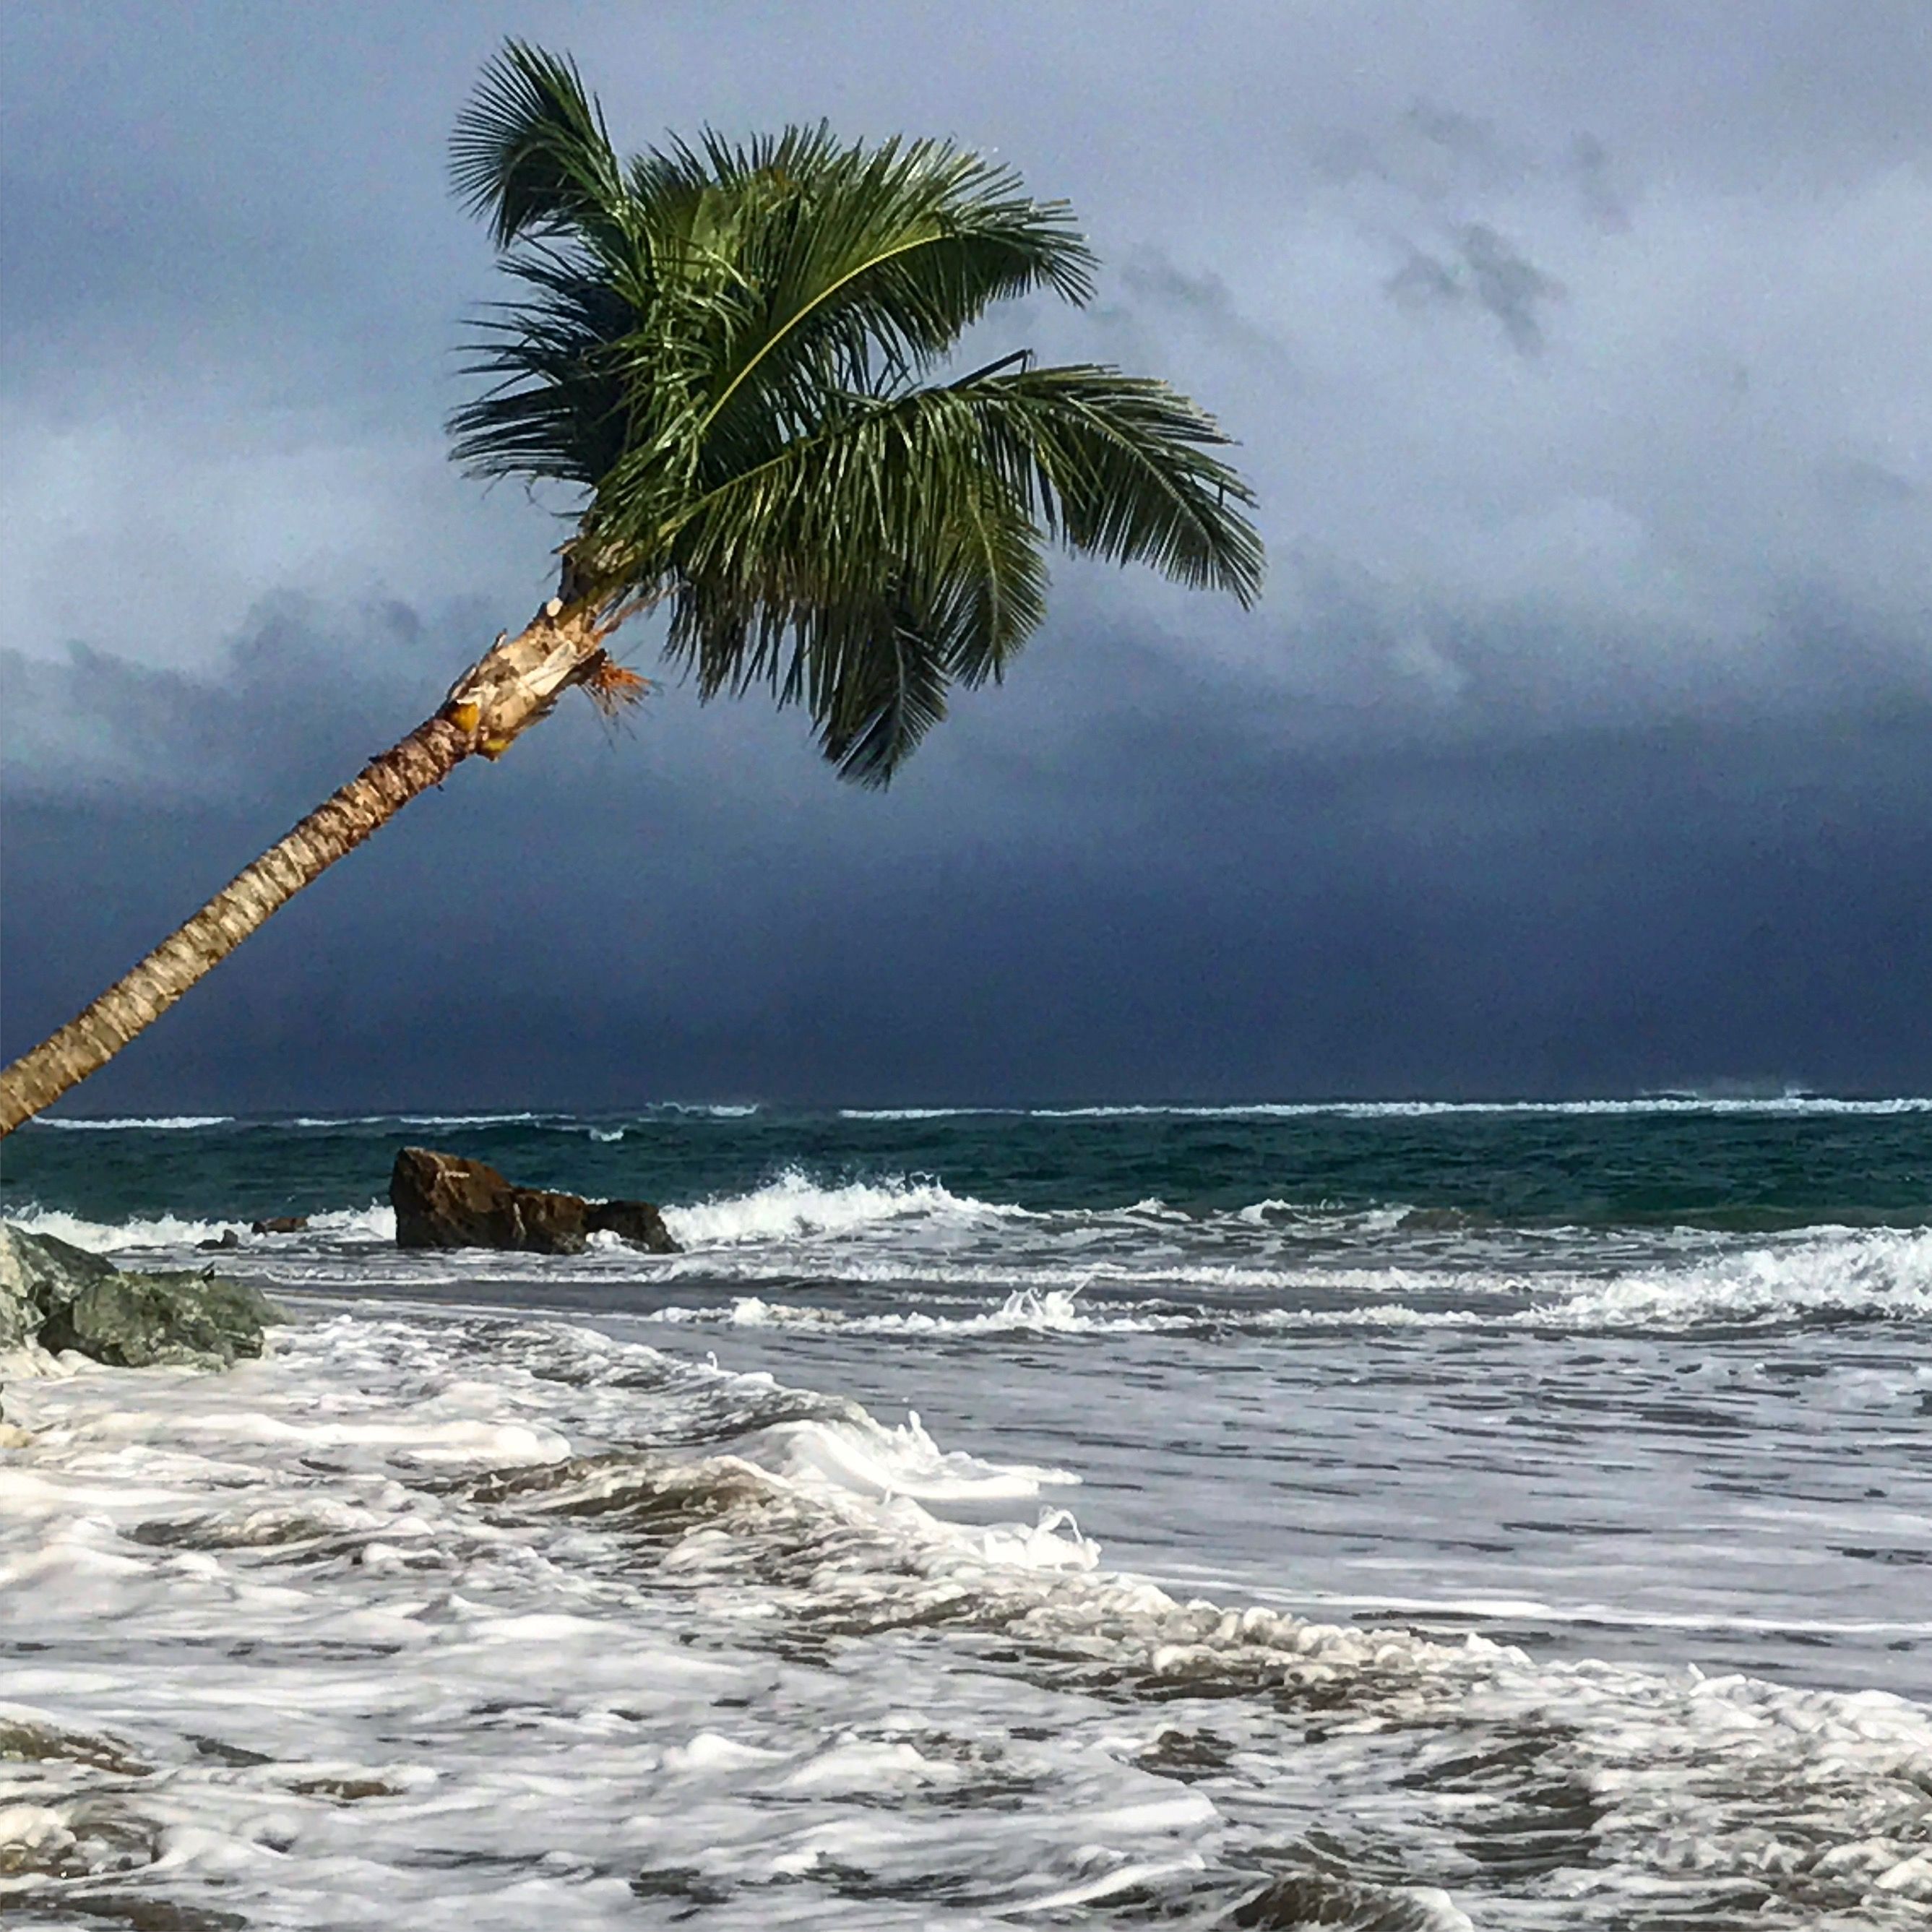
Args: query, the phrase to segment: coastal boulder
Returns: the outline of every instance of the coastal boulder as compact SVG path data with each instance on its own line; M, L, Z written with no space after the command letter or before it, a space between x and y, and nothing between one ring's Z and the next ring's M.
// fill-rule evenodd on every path
M591 1202L573 1194L518 1186L487 1163L422 1148L406 1147L397 1154L388 1188L399 1246L407 1249L493 1248L519 1252L568 1255L583 1252L591 1232L608 1232L657 1252L677 1250L656 1208L649 1203L631 1202Z
M9 1223L0 1223L0 1349L36 1344L47 1316L55 1307L71 1300L82 1288L116 1273L112 1264L54 1237L31 1235Z
M236 1359L261 1354L265 1328L282 1318L254 1288L211 1274L117 1272L107 1280L94 1282L52 1312L40 1330L40 1345L53 1353L72 1349L105 1364L134 1367L164 1364L230 1366Z
M647 1202L622 1199L587 1203L586 1226L589 1232L609 1232L624 1240L656 1253L680 1252L680 1246L667 1229L658 1207Z
M32 1342L56 1354L70 1349L104 1363L129 1367L165 1364L220 1367L262 1352L265 1329L286 1318L259 1291L212 1273L130 1271L55 1238L29 1234L10 1225L0 1224L0 1347Z
M578 1196L514 1186L497 1170L484 1162L419 1148L400 1149L392 1168L388 1195L396 1216L398 1245L405 1249L450 1249L477 1246L541 1253L572 1254L582 1252L586 1245L585 1202Z

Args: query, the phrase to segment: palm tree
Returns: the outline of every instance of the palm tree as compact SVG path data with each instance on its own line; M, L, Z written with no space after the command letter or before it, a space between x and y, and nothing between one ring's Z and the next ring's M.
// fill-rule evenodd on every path
M1096 262L1064 204L1030 200L1012 171L943 141L842 145L823 125L734 145L712 134L623 159L572 62L512 40L487 66L452 138L452 182L469 209L484 218L518 296L477 322L467 370L487 385L451 419L454 457L474 475L561 482L574 494L556 592L517 636L500 638L428 719L318 808L73 1022L0 1074L0 1134L10 1131L103 1064L298 891L466 758L494 759L574 686L610 707L635 695L643 681L609 656L610 636L628 618L663 606L668 658L691 674L701 699L761 688L807 712L820 748L845 779L883 786L944 712L950 686L996 680L1043 616L1048 542L1253 599L1263 568L1246 484L1210 451L1228 441L1209 416L1160 382L1092 364L1036 368L1024 351L948 378L942 365L994 301L1046 290L1077 304L1090 298Z

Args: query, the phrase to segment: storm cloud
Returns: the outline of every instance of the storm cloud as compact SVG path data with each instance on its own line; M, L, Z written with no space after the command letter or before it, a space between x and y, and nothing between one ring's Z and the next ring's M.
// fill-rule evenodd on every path
M464 483L441 454L459 318L494 292L487 249L443 196L441 142L475 70L506 29L574 50L631 144L709 121L734 132L822 114L854 134L915 128L989 146L1077 208L1112 272L1084 314L1026 304L986 324L987 341L1157 368L1224 418L1263 494L1269 592L1246 616L1141 578L1063 566L1048 626L1003 689L974 694L882 799L837 787L793 719L663 689L625 732L567 712L491 770L465 770L320 883L86 1090L87 1108L596 1103L698 1096L867 1100L1609 1091L1743 1076L1892 1090L1932 1081L1932 380L1920 342L1932 294L1932 19L1915 7L1478 5L1321 8L688 7L296 11L151 6L137 46L116 10L8 10L4 368L4 1052L31 1045L438 696L454 671L544 594L556 506Z

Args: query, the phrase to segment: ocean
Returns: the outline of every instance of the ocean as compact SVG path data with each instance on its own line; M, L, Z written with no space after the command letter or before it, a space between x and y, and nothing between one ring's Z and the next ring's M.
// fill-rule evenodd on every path
M1683 1100L848 1112L661 1106L632 1114L52 1122L30 1125L0 1152L8 1216L140 1264L215 1264L274 1294L296 1318L262 1360L226 1372L8 1370L7 1411L40 1432L0 1459L0 1916L22 1925L225 1928L1346 1928L1354 1932L1886 1932L1932 1924L1932 1101ZM383 1192L394 1150L412 1143L482 1157L523 1183L660 1201L685 1252L659 1258L606 1241L580 1258L398 1252ZM309 1214L303 1234L249 1236L257 1216Z

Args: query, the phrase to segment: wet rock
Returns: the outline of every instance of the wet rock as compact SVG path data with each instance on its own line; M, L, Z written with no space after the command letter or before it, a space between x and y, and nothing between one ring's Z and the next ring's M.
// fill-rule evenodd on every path
M388 1190L396 1215L398 1245L407 1249L448 1249L478 1246L538 1253L573 1254L582 1252L591 1232L607 1231L657 1252L677 1251L656 1208L648 1203L630 1202L592 1202L572 1194L518 1186L487 1163L421 1148L406 1148L398 1152Z
M564 1255L582 1252L586 1244L585 1204L580 1197L514 1186L500 1172L483 1162L418 1148L400 1150L392 1169L388 1193L397 1216L397 1244L409 1249L446 1249L476 1246Z
M249 1922L239 1915L218 1909L181 1904L146 1893L114 1893L90 1890L85 1901L89 1920L98 1926L124 1925L130 1932L245 1932Z
M116 1273L112 1264L53 1237L29 1235L10 1224L0 1222L0 1348L20 1347L36 1342L47 1314L57 1304L70 1300L82 1287Z
M40 1345L55 1353L70 1348L101 1362L126 1367L171 1364L229 1366L238 1358L258 1356L262 1352L264 1329L278 1318L269 1303L254 1288L211 1274L126 1273L90 1286L50 1316L40 1331Z
M609 1232L628 1242L657 1253L680 1252L679 1245L668 1232L658 1208L650 1203L635 1201L613 1200L589 1204L586 1220L588 1232Z
M31 1235L8 1224L0 1224L0 1333L58 1353L70 1348L102 1362L127 1367L166 1364L216 1366L261 1354L265 1328L286 1318L259 1291L208 1272L147 1272L128 1270L52 1237Z
M106 1734L65 1730L38 1714L16 1707L0 1716L0 1762L66 1760L128 1776L147 1775L152 1769L124 1742Z
M241 1245L238 1234L233 1228L224 1229L220 1238L202 1240L196 1245L200 1251L218 1251L236 1249Z
M304 1215L264 1216L250 1224L250 1232L256 1234L286 1234L305 1232L310 1226L310 1217Z

